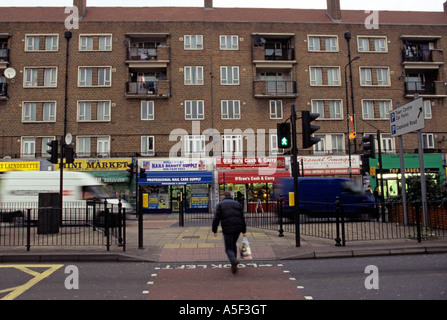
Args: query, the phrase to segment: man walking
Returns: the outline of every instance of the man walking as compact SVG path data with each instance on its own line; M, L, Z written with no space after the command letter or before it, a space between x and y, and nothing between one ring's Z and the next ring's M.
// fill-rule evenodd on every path
M224 194L224 199L217 205L215 214L212 225L212 230L216 238L219 223L221 223L225 246L226 253L231 264L232 273L237 273L237 266L239 263L237 259L237 246L236 244L241 232L246 237L246 224L243 212L243 206L238 202L233 200L230 192L226 191Z

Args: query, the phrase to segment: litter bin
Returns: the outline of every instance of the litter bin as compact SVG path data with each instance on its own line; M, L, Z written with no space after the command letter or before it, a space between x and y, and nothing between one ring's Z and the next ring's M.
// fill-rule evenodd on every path
M40 193L39 196L38 222L38 227L37 234L55 234L59 233L59 228L61 224L61 220L62 216L59 208L59 193Z

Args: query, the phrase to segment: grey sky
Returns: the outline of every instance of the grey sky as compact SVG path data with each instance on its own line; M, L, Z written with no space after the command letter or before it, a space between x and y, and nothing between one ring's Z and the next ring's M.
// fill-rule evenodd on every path
M351 0L341 0L341 9L372 10L393 10L416 11L443 11L443 4L446 0L407 0L403 1L391 0L371 0L367 1ZM326 0L315 0L311 1L297 0L277 0L273 1L269 0L214 0L214 7L247 7L270 8L293 8L322 9L326 9ZM135 6L133 7L152 6L196 6L200 7L203 6L203 0L87 0L88 6ZM0 6L59 6L63 7L72 5L74 1L70 0L0 0Z

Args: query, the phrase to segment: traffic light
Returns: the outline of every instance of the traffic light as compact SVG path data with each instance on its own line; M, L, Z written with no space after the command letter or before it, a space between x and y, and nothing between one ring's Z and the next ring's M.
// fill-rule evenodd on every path
M319 118L320 114L316 113L311 113L308 111L302 111L302 125L303 145L303 149L306 149L312 147L313 145L318 143L321 139L316 137L312 137L312 134L319 130L321 126L315 125L311 125L311 122Z
M363 151L364 149L363 155L366 156L364 157L375 158L375 139L374 135L364 135L362 139Z
M140 169L140 174L139 178L142 179L146 179L147 177L146 170L143 168Z
M126 165L130 168L126 170L127 172L126 177L127 175L127 179L128 177L130 181L132 181L134 172L134 164L133 162Z
M287 148L291 148L291 130L290 123L279 123L278 125L277 123L277 128L278 148L287 149Z
M51 148L47 150L47 153L51 155L51 156L52 157L48 158L48 161L54 164L57 164L58 162L58 142L57 140L53 140L50 142L46 144Z
M65 157L67 165L69 163L74 163L74 149L71 147L66 147L65 150Z

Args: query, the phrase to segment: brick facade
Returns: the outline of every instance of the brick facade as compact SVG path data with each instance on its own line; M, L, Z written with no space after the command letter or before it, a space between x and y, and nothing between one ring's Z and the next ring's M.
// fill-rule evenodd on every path
M67 131L73 135L78 154L81 148L79 138L90 138L89 157L100 153L98 140L108 140L108 155L115 157L132 156L142 152L142 136L154 137L154 156L166 156L177 141L169 141L169 134L177 128L192 134L193 121L200 121L200 134L206 129L213 128L222 134L227 130L236 136L238 128L245 135L264 129L266 133L265 140L258 139L256 149L263 143L268 156L270 146L268 137L276 128L276 124L290 118L290 104L296 104L298 112L311 109L314 100L341 101L339 118L319 119L316 123L322 127L317 134L326 136L326 153L344 153L347 148L347 118L344 68L349 61L345 32L349 31L352 36L350 43L351 55L361 57L352 63L354 106L357 131L357 150L361 154L361 135L375 134L379 128L384 135L389 135L389 120L379 117L379 110L375 109L374 119L364 119L362 107L364 101L389 101L393 109L397 102L404 104L413 100L413 94L405 91L405 80L416 75L423 77L425 88L420 88L420 95L431 102L431 118L427 118L424 133L433 137L433 143L428 148L447 152L445 119L447 68L445 64L447 24L447 12L445 18L442 24L380 24L378 29L367 29L363 23L333 22L262 22L250 18L236 22L229 16L226 21L183 21L181 16L171 21L124 21L125 17L119 20L100 21L94 17L79 22L79 29L71 29L72 37L69 42L67 97ZM36 21L26 18L25 10L23 21L0 21L0 47L9 49L7 63L0 64L0 74L9 66L18 72L14 79L3 80L7 85L7 93L0 97L0 157L24 158L25 139L35 139L35 157L41 157L42 138L54 138L63 134L65 95L66 30L63 21ZM27 68L55 67L57 75L56 87L25 87ZM25 120L24 103L56 102L56 120L42 121L41 114L36 114L35 120ZM431 60L405 63L402 52L407 43L423 45L431 49ZM57 36L57 51L27 51L27 36L38 36ZM96 87L80 87L80 68L91 69L92 85L96 85L103 67L110 71L111 83ZM388 84L368 87L360 84L361 67L372 70L372 83L379 81L375 68L387 69ZM311 85L312 68L321 70L322 78L326 79L331 68L339 69L335 85ZM223 119L221 105L226 100L240 102L240 119ZM188 101L203 101L203 119L197 120L186 119L185 105ZM185 85L186 67L203 67L203 85ZM221 69L223 67L238 67L238 84L221 84ZM359 37L374 47L376 39L384 39L385 52L359 52ZM327 38L334 38L334 52L309 51L310 42L319 37L321 47L329 46ZM185 50L187 36L202 35L203 47L196 50ZM154 107L153 120L142 119L141 101L152 101ZM270 101L282 101L282 118L271 120ZM91 102L91 120L80 120L79 102ZM237 50L220 50L222 35L231 43L231 36L236 36ZM109 102L110 111L103 120L98 120L98 102ZM405 137L405 150L412 153L417 146L415 133ZM98 51L99 37L110 37L111 50ZM90 37L94 45L87 51L82 51L80 34ZM129 46L139 55L138 46L145 47L144 54L157 54L146 58L128 55ZM329 142L333 135L342 135L343 146L337 149ZM268 46L255 46L255 38L267 41ZM142 96L134 93L141 89L148 90L152 94ZM358 19L362 21L369 16L360 11ZM144 87L156 84L155 93ZM44 77L46 70L37 71L38 78ZM300 150L300 154L313 154L313 150ZM274 59L264 58L266 52L273 53ZM349 115L352 109L351 94L349 90ZM397 140L392 142L392 153L397 149ZM244 143L244 155L251 148ZM301 133L297 140L301 147ZM184 8L186 15L190 8ZM294 10L301 14L304 10Z

